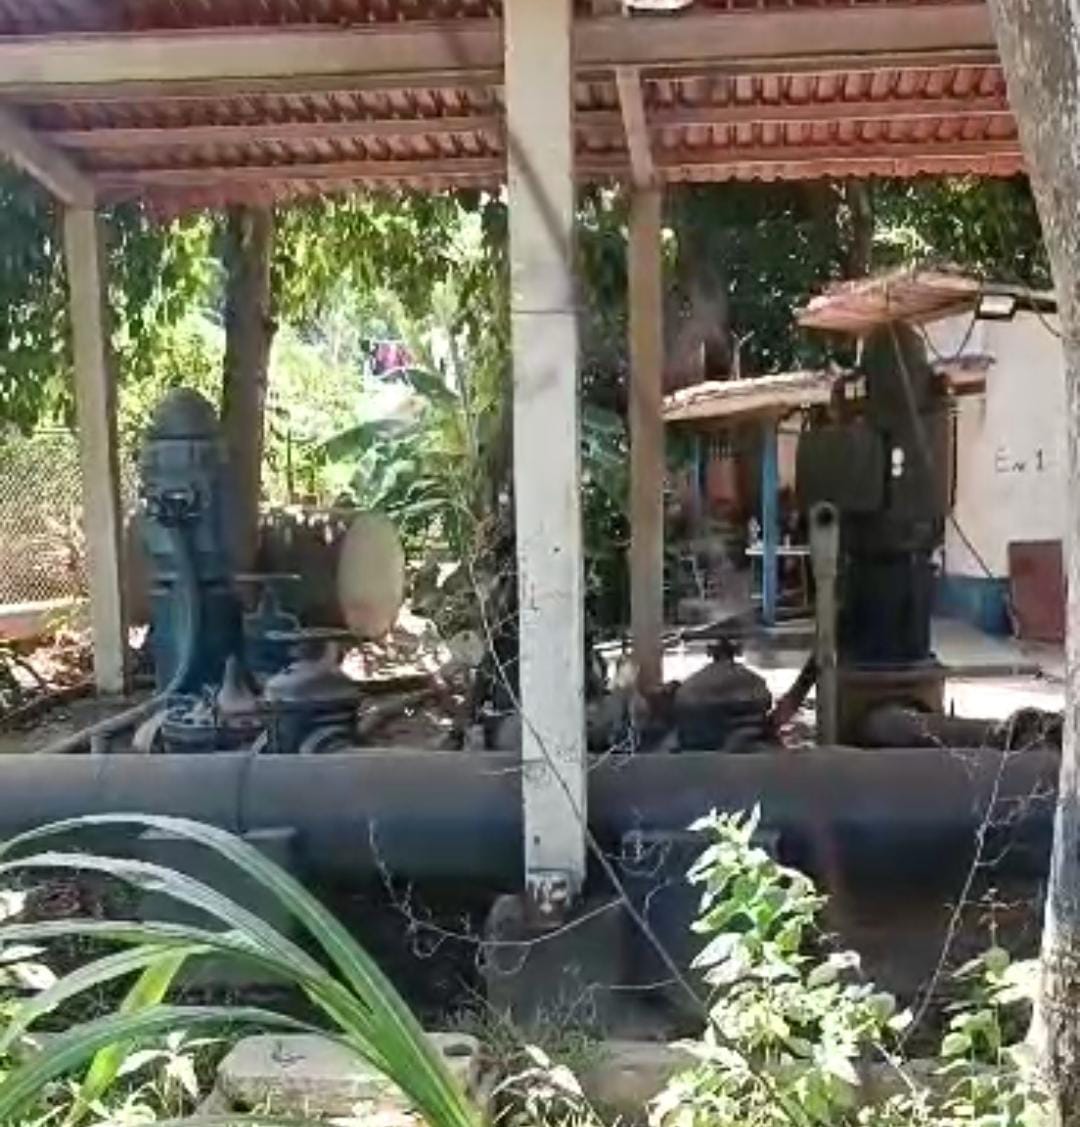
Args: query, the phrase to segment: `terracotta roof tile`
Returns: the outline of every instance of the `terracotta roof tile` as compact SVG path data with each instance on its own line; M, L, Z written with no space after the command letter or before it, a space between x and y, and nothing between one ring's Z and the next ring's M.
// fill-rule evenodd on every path
M216 94L176 89L161 97L111 90L107 96L46 95L15 107L45 138L98 178L107 197L146 196L168 209L228 198L289 198L352 185L496 186L504 179L505 145L501 88L490 80L360 89L343 78L271 93L255 89ZM811 72L730 73L701 66L675 73L643 72L643 98L655 162L664 181L812 179L833 176L903 176L949 172L1012 176L1024 167L1000 69L983 59L957 64L864 67ZM70 32L294 24L350 25L425 20L483 20L501 13L500 0L33 0L0 0L0 34L12 36ZM576 84L578 169L583 180L612 181L627 177L629 159L617 88L612 75L583 76ZM728 11L863 6L948 6L953 0L697 0L696 11L714 12L720 21Z

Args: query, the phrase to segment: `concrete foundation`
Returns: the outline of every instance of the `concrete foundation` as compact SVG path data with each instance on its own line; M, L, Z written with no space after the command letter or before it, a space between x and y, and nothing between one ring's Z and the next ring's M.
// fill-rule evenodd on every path
M313 1117L363 1116L363 1122L393 1127L422 1123L401 1091L356 1054L335 1041L311 1034L253 1036L240 1041L220 1064L213 1104L222 1111L256 1109L275 1115ZM464 1034L434 1033L429 1035L456 1080L470 1097L482 1102L480 1044L475 1038Z

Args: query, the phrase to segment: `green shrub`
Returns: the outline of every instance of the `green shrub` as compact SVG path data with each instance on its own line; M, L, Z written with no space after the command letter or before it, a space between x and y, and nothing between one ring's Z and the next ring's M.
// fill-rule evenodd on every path
M707 847L688 875L702 891L700 911L693 929L708 939L694 964L707 985L709 1017L702 1038L686 1045L698 1063L673 1079L652 1106L652 1127L808 1127L820 1124L857 1124L861 1127L911 1127L934 1124L975 1124L981 1127L1033 1127L1042 1121L1043 1106L1024 1075L1022 1049L1005 1044L1009 1012L1025 998L1023 968L1010 967L1007 954L996 948L958 971L969 993L953 1010L939 1059L914 1070L902 1059L900 1035L912 1018L908 1012L898 1012L893 998L862 978L855 952L830 950L818 920L825 902L807 876L778 863L756 840L759 816L713 814L693 827L708 837ZM869 1064L877 1065L879 1084L865 1083Z

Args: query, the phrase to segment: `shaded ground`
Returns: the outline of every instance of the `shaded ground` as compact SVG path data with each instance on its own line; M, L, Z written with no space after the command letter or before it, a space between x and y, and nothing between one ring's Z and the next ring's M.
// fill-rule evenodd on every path
M933 625L934 648L940 661L950 670L946 688L946 705L959 715L1004 720L1020 708L1033 707L1053 712L1064 709L1064 651L1059 647L1025 644L1014 639L989 636L960 621L937 618ZM811 646L810 623L784 627L771 635L762 634L745 642L743 656L747 665L764 677L775 697L788 689L809 655ZM689 642L670 649L665 656L664 672L666 680L683 680L708 663L707 642Z

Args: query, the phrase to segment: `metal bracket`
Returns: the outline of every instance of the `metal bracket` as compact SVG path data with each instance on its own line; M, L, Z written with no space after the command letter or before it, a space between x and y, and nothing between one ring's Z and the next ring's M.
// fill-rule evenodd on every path
M545 927L557 927L564 920L575 897L575 883L569 873L553 870L535 870L526 875L526 899L532 923Z

